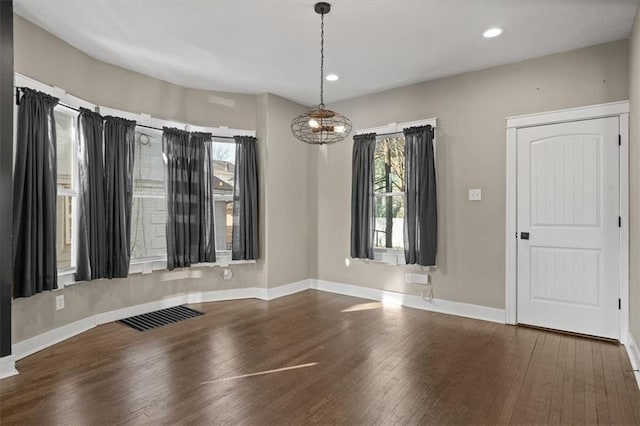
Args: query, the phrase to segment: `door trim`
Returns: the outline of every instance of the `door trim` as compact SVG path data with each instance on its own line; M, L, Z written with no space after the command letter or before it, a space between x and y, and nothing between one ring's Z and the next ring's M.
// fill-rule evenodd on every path
M622 219L620 231L620 291L621 305L619 321L619 341L626 344L629 324L629 194L628 140L629 133L629 101L622 101L516 116L506 118L506 149L507 153L506 176L506 260L505 277L506 281L505 308L505 323L510 324L517 324L517 152L517 130L521 128L608 117L618 117L621 140L619 155L620 162L619 209Z

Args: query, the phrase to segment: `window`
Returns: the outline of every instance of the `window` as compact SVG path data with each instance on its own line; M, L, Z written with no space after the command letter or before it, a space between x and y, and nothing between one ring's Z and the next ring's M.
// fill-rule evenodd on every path
M74 252L75 212L78 194L77 185L77 168L78 150L76 126L77 112L62 106L56 106L54 112L56 123L57 147L57 195L56 218L56 243L57 265L59 272L72 271L75 266Z
M137 127L135 135L134 152L133 185L133 192L131 220L131 260L148 260L166 257L166 207L164 183L164 166L162 148L162 132L157 130Z
M133 178L133 192L131 238L131 261L140 261L164 260L167 254L166 241L166 207L164 173L165 168L162 150L162 132L154 129L149 129L138 126L136 129ZM216 238L216 251L222 255L231 253L233 215L233 200L235 161L235 144L214 139L211 149L214 179L214 214Z
M235 144L214 139L212 146L211 156L213 164L214 184L215 221L216 247L216 251L221 254L230 254L232 246L233 204L235 161Z
M374 155L374 163L375 173L374 177L375 209L374 247L378 252L403 250L404 230L404 174L405 170L404 147L404 138L400 133L399 136L380 138L376 141L376 149Z

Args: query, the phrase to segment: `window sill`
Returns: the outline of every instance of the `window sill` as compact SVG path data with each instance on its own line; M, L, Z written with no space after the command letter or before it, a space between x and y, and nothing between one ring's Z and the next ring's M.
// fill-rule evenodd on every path
M58 288L54 291L60 290L68 286L78 283L83 281L75 281L76 268L65 268L65 269L58 271Z
M397 265L405 265L404 249L397 249L376 248L374 251L374 262L376 262L394 266Z
M146 274L161 271L167 271L167 265L165 257L157 257L155 258L137 259L130 261L129 275ZM58 272L58 287L55 291L61 290L66 287L81 283L89 282L87 281L75 281L76 268L66 268ZM190 267L182 268L176 268L178 269L201 268L226 267L230 265L255 264L257 260L230 260L211 263L202 263L194 264ZM224 255L218 256L223 257Z
M393 266L401 266L406 265L405 260L404 253L404 249L388 249L374 248L374 259L370 259L352 258L354 260L374 264L381 264Z

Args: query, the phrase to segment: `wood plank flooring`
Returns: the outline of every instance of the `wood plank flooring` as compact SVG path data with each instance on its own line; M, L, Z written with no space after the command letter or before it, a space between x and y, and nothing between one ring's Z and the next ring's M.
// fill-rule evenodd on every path
M116 323L103 325L17 362L20 375L0 381L0 424L240 424L244 425L299 424L640 424L640 394L625 351L621 345L532 329L515 327L399 307L389 307L361 299L310 290L273 301L247 300L189 305L206 315L142 333Z

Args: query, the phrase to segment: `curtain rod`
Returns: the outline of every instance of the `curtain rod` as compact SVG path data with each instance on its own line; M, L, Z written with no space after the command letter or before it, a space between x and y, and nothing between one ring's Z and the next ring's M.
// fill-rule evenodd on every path
M58 101L58 105L75 111L80 113L80 109L64 103ZM161 128L136 123L136 127L140 127L160 131L164 130ZM19 105L20 92L24 87L16 87L16 105ZM232 140L236 138L231 136L226 136L216 135L212 134L212 138L223 139L230 139Z
M404 135L403 130L399 130L399 131L388 133L384 133L380 134L376 133L376 137L381 137L399 135ZM432 126L432 130L435 132L436 129L437 128Z
M163 129L157 127L139 124L136 123L136 126L139 127L156 130L159 131L163 131ZM235 137L231 136L226 136L216 135L212 134L211 136L212 138L223 139L235 139Z

